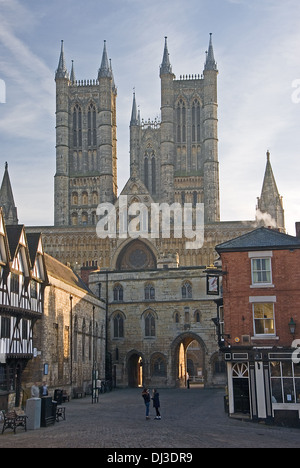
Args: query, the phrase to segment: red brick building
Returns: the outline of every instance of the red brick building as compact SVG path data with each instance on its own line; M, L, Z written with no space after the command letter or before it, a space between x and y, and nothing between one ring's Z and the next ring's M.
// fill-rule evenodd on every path
M276 420L294 420L298 425L300 416L300 366L298 362L295 340L300 339L300 238L290 236L272 229L260 228L216 247L222 262L223 288L223 304L219 309L218 328L221 348L224 353L227 364L228 380L229 414L246 413L253 419Z

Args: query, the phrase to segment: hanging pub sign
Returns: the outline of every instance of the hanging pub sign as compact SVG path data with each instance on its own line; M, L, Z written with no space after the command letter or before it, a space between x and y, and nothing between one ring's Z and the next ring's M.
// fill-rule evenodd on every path
M207 295L214 295L218 296L220 292L219 283L219 276L215 275L207 275Z

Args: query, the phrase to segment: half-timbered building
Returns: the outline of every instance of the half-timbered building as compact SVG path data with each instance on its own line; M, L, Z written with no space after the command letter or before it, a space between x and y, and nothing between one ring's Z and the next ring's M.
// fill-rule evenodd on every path
M14 406L18 407L21 403L22 391L22 376L24 370L34 355L33 333L36 322L42 318L44 303L43 299L45 286L47 285L47 275L45 266L41 236L36 234L30 234L26 236L24 225L12 225L6 226L2 209L0 208L0 342L0 407Z

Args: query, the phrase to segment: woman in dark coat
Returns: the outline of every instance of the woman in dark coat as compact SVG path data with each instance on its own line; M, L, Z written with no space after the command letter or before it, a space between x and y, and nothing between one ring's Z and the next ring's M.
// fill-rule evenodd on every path
M154 389L153 392L153 398L152 396L153 403L153 407L154 407L156 411L156 415L155 419L158 420L162 419L161 418L160 411L159 412L160 404L159 394L156 389Z
M150 403L150 395L148 389L144 388L144 389L142 393L142 397L143 397L146 408L146 419L148 420L150 419L149 415Z

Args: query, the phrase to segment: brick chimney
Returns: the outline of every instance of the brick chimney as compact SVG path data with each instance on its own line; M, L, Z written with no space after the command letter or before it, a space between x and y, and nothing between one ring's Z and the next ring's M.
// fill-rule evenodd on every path
M296 237L299 238L300 238L300 222L296 222Z

